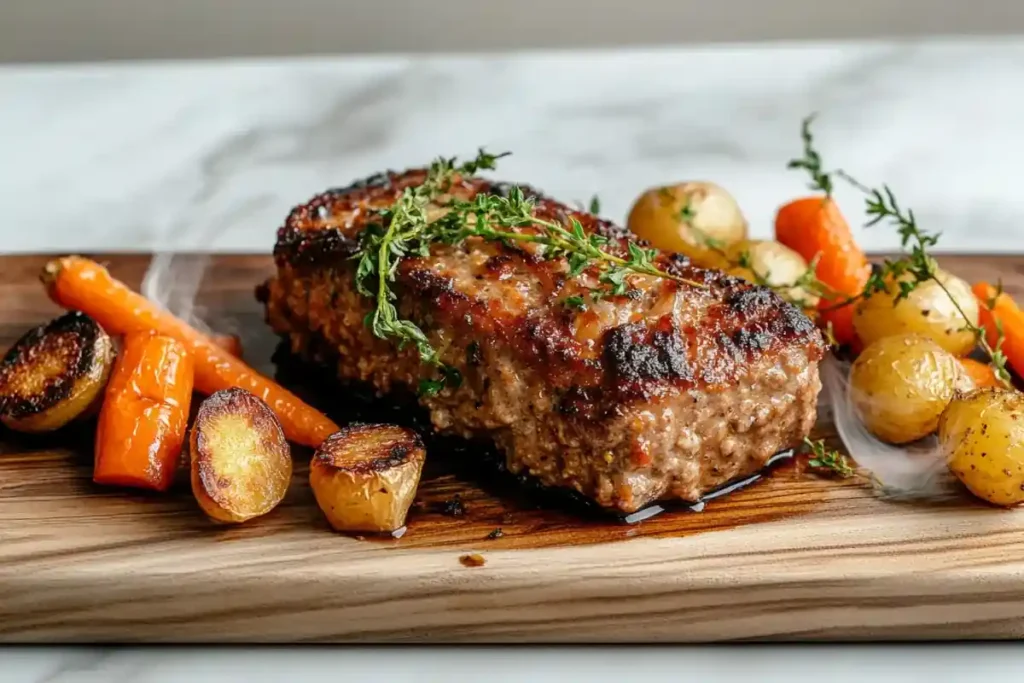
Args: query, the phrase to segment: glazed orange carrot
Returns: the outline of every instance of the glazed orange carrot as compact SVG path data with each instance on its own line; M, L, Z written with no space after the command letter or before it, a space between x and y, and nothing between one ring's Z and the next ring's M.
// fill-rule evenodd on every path
M966 373L972 380L976 388L983 388L1000 387L1001 383L996 376L995 372L991 365L969 358L959 358L958 360Z
M799 253L810 263L817 257L816 277L836 293L835 297L823 297L819 303L822 324L832 324L834 335L839 343L856 345L856 335L853 325L854 305L841 305L846 299L854 297L862 292L870 274L870 266L865 255L856 243L848 224L833 200L818 195L795 200L781 207L776 215L775 228L776 240Z
M1002 350L1013 370L1019 375L1024 375L1024 313L1007 293L997 293L997 289L988 283L978 282L972 288L979 303L979 322L984 329L988 343L994 348L998 342L1000 324L1004 336Z
M97 427L95 446L94 482L101 484L127 486L165 491L173 482L185 438L193 386L193 361L184 344L170 337L144 332L135 332L125 336L120 354L116 360L106 391Z
M294 442L316 447L329 435L338 430L337 426L321 413L272 380L259 374L238 358L225 351L209 338L112 277L103 266L86 258L71 256L50 261L45 267L42 278L50 297L62 307L87 313L112 334L151 331L174 338L183 343L193 356L195 371L195 388L204 395L232 387L240 387L256 395L269 405L278 417L287 437Z
M212 337L212 341L218 346L234 356L240 358L242 357L243 353L240 340L237 335L217 335Z

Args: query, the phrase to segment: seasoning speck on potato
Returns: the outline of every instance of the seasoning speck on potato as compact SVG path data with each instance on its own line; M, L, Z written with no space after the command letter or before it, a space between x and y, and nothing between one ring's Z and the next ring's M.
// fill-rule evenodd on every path
M284 497L292 476L292 461L289 446L278 418L261 399L239 387L215 392L201 403L190 437L191 479L193 492L200 506L208 516L219 522L238 523L266 514L279 504Z
M43 432L55 430L84 415L91 414L101 401L115 355L112 341L103 329L90 317L80 312L70 312L31 330L19 339L0 362L0 421L13 430L25 432Z
M965 396L954 399L940 418L939 439L950 470L974 495L993 504L1006 507L1024 503L1024 396L1019 391L1000 388L978 389Z
M310 468L310 483L319 506L333 529L348 532L390 532L403 526L416 492L425 458L424 446L418 434L408 429L392 425L355 425L343 429L327 438L313 456Z

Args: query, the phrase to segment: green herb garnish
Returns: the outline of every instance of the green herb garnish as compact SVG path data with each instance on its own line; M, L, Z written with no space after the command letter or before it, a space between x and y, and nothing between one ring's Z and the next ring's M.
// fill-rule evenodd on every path
M589 270L596 270L598 285L592 292L595 297L624 295L628 290L630 275L650 275L702 288L706 285L660 270L653 262L659 252L629 243L627 257L621 257L604 250L610 240L598 234L587 234L578 219L570 218L568 225L534 216L534 205L518 187L512 187L506 195L480 193L471 202L446 196L456 177L470 175L480 170L495 168L495 162L506 154L492 155L481 150L474 160L460 164L454 159L439 159L432 164L423 183L406 189L394 205L378 212L380 220L368 225L361 236L357 254L356 285L359 292L375 301L374 307L366 317L366 324L378 338L394 340L400 347L415 346L423 363L439 367L439 378L422 381L421 394L434 395L447 386L458 386L461 378L455 369L444 365L422 329L413 322L400 317L395 303L399 298L393 288L400 262L408 256L426 257L432 244L460 245L468 238L480 238L505 244L536 244L541 257L547 260L566 259L570 277L577 277ZM446 212L431 220L427 211L431 205L442 206ZM520 228L531 228L534 232L519 232Z
M837 451L827 448L823 440L812 441L805 436L804 441L805 452L813 455L807 462L810 467L827 471L842 478L849 478L856 473L855 467L851 466L847 457Z

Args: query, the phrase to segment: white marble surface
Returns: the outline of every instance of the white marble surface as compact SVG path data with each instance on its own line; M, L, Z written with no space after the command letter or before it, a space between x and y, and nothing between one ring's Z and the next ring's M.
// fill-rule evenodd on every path
M201 64L0 68L0 251L195 250L267 251L287 209L314 193L388 167L419 165L437 154L470 153L479 145L516 152L502 167L501 177L529 182L560 198L584 200L597 191L608 216L621 219L635 194L652 183L701 177L720 181L737 195L758 235L768 235L775 206L802 191L803 178L783 167L798 148L798 121L808 112L819 111L821 148L829 161L873 182L888 181L928 228L944 231L943 248L964 251L1024 251L1024 202L1017 165L1024 156L1024 44L1023 40L915 44L862 44L422 59L390 57ZM773 681L822 680L930 681L1015 680L1005 674L1024 670L1024 649L943 648L826 650L756 649L737 654L719 649L462 650L164 650L56 649L0 650L0 682L70 681L361 680L401 681L482 680L633 680L643 677ZM869 249L893 248L894 235L877 227L860 236ZM852 219L860 206L853 193L839 194Z
M803 176L783 168L799 148L798 125L805 113L820 111L819 142L829 164L843 166L872 183L889 182L929 228L944 231L946 249L983 251L1011 249L1024 215L1017 165L1024 156L1024 41L832 45L447 58L390 57L148 65L0 68L0 238L3 251L118 249L270 250L274 232L291 206L329 186L342 185L383 168L424 164L437 154L470 154L478 145L515 152L500 168L501 177L529 182L562 199L583 199L597 191L608 216L622 220L634 196L648 185L676 179L707 178L723 183L736 194L757 234L767 235L776 206L802 191ZM863 243L874 250L895 246L894 234L881 228L864 232ZM840 195L852 220L858 214L860 202L849 191Z

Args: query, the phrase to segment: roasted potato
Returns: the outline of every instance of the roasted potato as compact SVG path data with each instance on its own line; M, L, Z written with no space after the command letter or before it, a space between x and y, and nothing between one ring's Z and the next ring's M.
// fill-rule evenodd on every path
M921 334L931 338L952 354L962 356L969 354L976 345L975 333L965 327L968 322L972 325L978 325L978 303L969 285L961 279L940 270L936 274L938 282L930 280L919 285L904 299L894 304L894 300L899 290L898 281L891 280L887 283L888 291L874 294L858 304L854 318L854 326L858 336L865 346L883 337L911 333ZM939 283L946 288L967 315L966 320Z
M814 309L817 305L819 297L805 288L793 286L808 270L808 264L799 253L775 241L761 240L743 240L729 247L728 253L730 262L737 264L728 271L732 274L753 283L766 285L776 290L787 300L805 309Z
M350 532L390 532L402 527L416 492L425 458L424 446L419 436L411 430L391 425L358 425L345 428L326 439L313 456L310 469L310 483L318 504L335 530Z
M194 495L200 506L209 517L219 522L238 523L269 513L283 499L291 479L293 466L289 446L278 418L260 398L240 388L231 388L216 392L202 402L190 435L191 484Z
M721 187L709 182L688 182L669 186L649 189L635 201L628 218L628 229L658 249L685 254L700 266L723 268L729 265L722 252L731 245L747 237L747 222L734 198Z
M0 420L11 429L24 432L44 432L58 429L78 417L92 413L102 400L103 390L108 380L115 353L111 339L93 319L81 312L70 312L44 325L32 329L17 341L0 362Z
M1024 502L1024 395L1014 390L992 388L978 390L953 400L942 415L939 425L939 438L951 472L977 497L999 506L1012 506Z
M865 349L853 364L850 377L850 397L867 429L884 441L897 444L915 441L935 431L941 415L957 391L966 391L973 387L956 358L930 338L920 335L884 336Z

